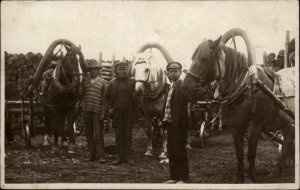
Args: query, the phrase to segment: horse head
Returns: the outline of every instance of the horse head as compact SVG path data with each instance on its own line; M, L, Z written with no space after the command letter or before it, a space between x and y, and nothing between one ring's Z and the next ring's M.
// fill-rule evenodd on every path
M67 53L66 54L61 60L58 65L57 71L58 75L57 76L60 83L64 86L76 87L80 85L82 81L82 69L81 64L82 66L80 59L81 49L80 45L79 47L74 46L68 47L66 46Z
M225 62L225 56L220 44L221 37L214 41L210 40L204 40L196 49L193 54L192 59L192 64L187 72L183 82L183 86L186 97L192 98L195 94L195 93L199 88L207 85L211 82L216 80L224 76L225 69L223 64L221 64Z
M146 90L147 91L151 91L158 87L160 68L156 61L154 57L151 53L139 53L134 59L132 65L131 71L131 75L135 78L136 81L135 90L138 94L144 94Z

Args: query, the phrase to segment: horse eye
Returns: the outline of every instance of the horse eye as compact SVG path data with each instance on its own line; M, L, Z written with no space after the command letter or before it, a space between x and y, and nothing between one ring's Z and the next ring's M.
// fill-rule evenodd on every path
M147 74L149 72L149 68L148 67L145 71Z

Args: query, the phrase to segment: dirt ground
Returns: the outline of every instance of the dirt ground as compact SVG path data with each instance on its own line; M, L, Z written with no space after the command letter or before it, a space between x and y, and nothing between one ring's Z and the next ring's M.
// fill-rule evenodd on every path
M86 162L87 154L86 144L84 136L78 136L76 144L76 150L75 154L68 154L65 149L60 149L55 151L50 147L42 147L42 136L33 137L33 147L30 149L25 148L20 143L7 144L5 148L5 182L8 183L105 183L161 183L169 179L169 172L167 164L160 164L158 158L159 150L155 148L153 157L145 157L146 141L145 135L143 129L134 129L133 148L134 152L133 155L134 165L124 164L117 166L111 165L112 159L108 158L108 162L104 164L93 162ZM236 173L236 164L235 151L233 145L233 141L228 130L224 131L214 135L208 139L206 147L202 148L195 148L188 150L188 154L190 171L190 183L232 183ZM277 148L274 142L269 142L268 139L260 140L257 152L256 165L257 183L294 183L295 179L295 171L293 167L288 168L280 177L272 177L268 175L273 171L275 162L278 155ZM114 133L113 131L105 135L105 146L114 144ZM244 162L247 168L248 163ZM245 156L245 162L247 157Z

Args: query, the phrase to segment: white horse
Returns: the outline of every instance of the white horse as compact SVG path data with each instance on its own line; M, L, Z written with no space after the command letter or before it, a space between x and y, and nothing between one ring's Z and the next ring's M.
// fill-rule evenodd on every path
M154 135L154 131L158 131L162 136L162 144L161 153L158 158L164 159L166 158L167 150L166 143L167 145L167 134L166 130L162 128L162 121L164 104L166 96L166 91L167 83L168 79L160 65L155 59L152 53L145 52L137 54L132 63L131 73L132 77L136 79L135 91L138 95L142 103L141 109L140 109L145 120L146 129L147 137L147 150L145 154L147 156L152 156L152 148L153 150L152 142Z

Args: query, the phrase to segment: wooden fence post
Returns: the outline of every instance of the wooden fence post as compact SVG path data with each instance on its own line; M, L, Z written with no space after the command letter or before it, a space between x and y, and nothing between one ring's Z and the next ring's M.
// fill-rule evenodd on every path
M284 63L284 68L288 67L292 67L291 66L289 62L289 54L288 50L290 41L290 31L286 31L286 37L285 48Z

